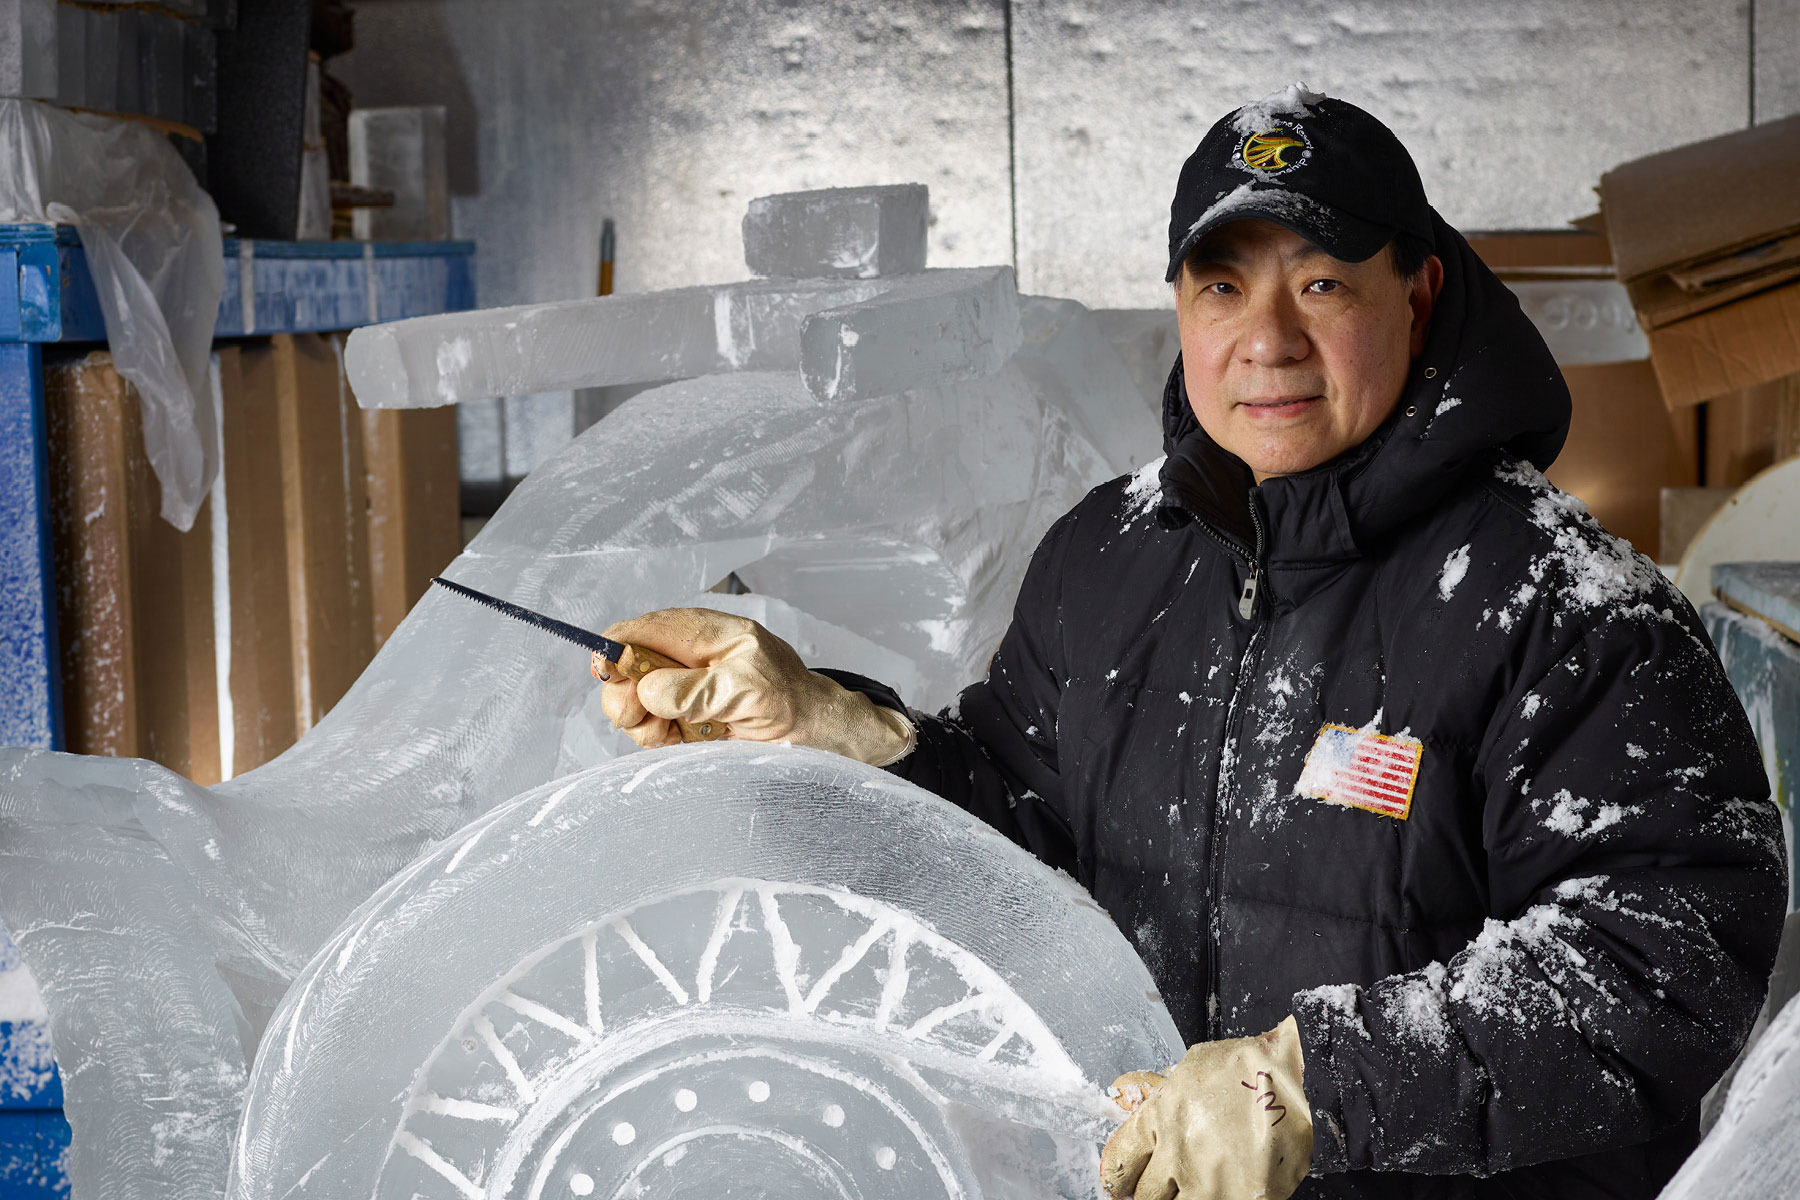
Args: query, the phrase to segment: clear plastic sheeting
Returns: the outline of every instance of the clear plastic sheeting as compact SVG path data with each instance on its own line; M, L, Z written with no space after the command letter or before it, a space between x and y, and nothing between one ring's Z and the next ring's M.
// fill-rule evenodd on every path
M289 1049L262 1031L297 977L358 906L426 850L515 795L634 750L600 715L586 652L438 588L421 599L332 712L275 761L206 789L151 763L0 749L0 912L44 989L75 1136L69 1170L76 1193L118 1200L194 1200L219 1194L247 1066ZM819 404L797 371L799 325L776 348L787 368L711 374L642 391L529 474L445 574L460 582L594 630L645 610L701 602L754 615L801 646L810 664L855 669L900 686L909 704L936 709L980 673L1005 630L1029 554L1049 525L1096 483L1136 467L1159 452L1158 420L1124 371L1085 361L1109 350L1086 309L1026 299L1025 335L979 379L945 379L851 404ZM695 831L675 821L648 866L678 874ZM768 281L769 304L806 292L806 281ZM506 935L503 947L460 946L453 956L528 952ZM721 596L707 590L734 573L754 595ZM959 1100L945 1110L978 1124L985 1109ZM461 314L503 325L508 313Z
M115 366L140 392L146 455L161 485L163 517L180 529L189 529L219 470L219 433L207 386L209 354L223 285L222 243L216 207L164 136L139 123L92 114L73 113L32 101L0 98L0 223L73 223L81 236Z
M541 786L501 806L408 867L359 910L309 964L274 1019L251 1081L230 1193L245 1200L287 1198L658 1197L760 1194L805 1197L1093 1196L1099 1144L1120 1117L1100 1088L1133 1064L1173 1062L1181 1044L1144 966L1108 918L1080 888L955 807L871 766L801 748L724 744L657 751Z

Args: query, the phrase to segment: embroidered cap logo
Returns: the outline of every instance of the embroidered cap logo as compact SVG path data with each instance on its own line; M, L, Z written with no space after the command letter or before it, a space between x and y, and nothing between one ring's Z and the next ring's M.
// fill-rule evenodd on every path
M1303 164L1310 155L1310 146L1300 130L1277 126L1271 129L1248 135L1238 147L1238 159L1251 170L1267 175L1282 174Z

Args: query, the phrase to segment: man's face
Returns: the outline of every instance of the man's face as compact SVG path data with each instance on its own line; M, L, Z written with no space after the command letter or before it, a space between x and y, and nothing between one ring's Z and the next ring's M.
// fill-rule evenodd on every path
M1433 256L1412 284L1397 276L1391 246L1360 264L1339 261L1297 234L1268 222L1246 218L1223 226L1203 239L1177 279L1177 313L1188 395L1199 424L1214 441L1249 465L1257 480L1309 470L1363 441L1390 415L1398 400L1412 360L1422 350L1431 309L1442 279L1442 264Z

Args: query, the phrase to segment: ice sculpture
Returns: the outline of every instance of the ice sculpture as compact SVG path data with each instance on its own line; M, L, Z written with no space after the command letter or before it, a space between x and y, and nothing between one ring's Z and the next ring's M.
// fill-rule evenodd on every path
M387 883L312 960L276 1016L252 1078L234 1166L234 1198L724 1196L731 1188L782 1196L944 1197L1094 1195L1098 1144L1119 1118L1099 1087L1133 1064L1174 1061L1180 1041L1141 962L1102 911L1071 882L944 801L872 767L801 748L725 744L661 750L541 786L493 810Z
M1092 363L1108 350L1091 314L1074 303L1015 296L1009 269L827 281L764 280L711 290L698 310L678 292L556 308L554 337L532 341L515 310L459 315L456 328L406 321L356 335L404 368L389 377L397 403L438 403L470 381L537 392L541 373L591 369L702 374L638 394L530 475L445 574L464 583L597 630L620 616L693 601L734 571L766 606L833 656L815 661L905 683L909 703L936 708L979 673L1005 628L1027 556L1044 530L1092 485L1144 462L1158 450L1156 417L1121 365ZM217 1196L246 1078L270 1015L299 973L358 905L426 849L512 796L630 749L595 712L585 653L440 591L418 603L342 701L294 747L260 769L205 789L151 763L0 749L0 914L44 988L75 1136L69 1171L78 1193L127 1200ZM948 332L982 344L921 377L888 377L901 391L821 404L798 370L808 317L890 295L907 305L959 278L995 299ZM668 326L643 314L664 303L685 314ZM597 345L636 357L622 364L594 354Z
M1790 1000L1751 1048L1733 1080L1718 1122L1660 1195L1660 1200L1730 1200L1747 1196L1789 1196L1800 1194L1800 1057L1800 1004Z

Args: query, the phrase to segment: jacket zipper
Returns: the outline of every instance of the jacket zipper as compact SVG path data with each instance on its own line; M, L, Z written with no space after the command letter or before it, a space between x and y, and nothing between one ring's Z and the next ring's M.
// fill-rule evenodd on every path
M1251 677L1260 648L1264 624L1256 620L1263 572L1264 532L1255 490L1251 489L1248 499L1256 546L1247 559L1216 531L1201 521L1204 528L1247 564L1249 572L1239 598L1238 613L1245 621L1255 621L1240 662L1227 712L1219 773L1213 798L1208 855L1209 901L1208 934L1209 944L1206 1028L1208 1041L1220 1038L1222 1027L1219 1001L1222 905L1221 898L1224 867L1223 843L1228 792L1234 783L1232 767L1237 759L1242 698L1247 678Z

